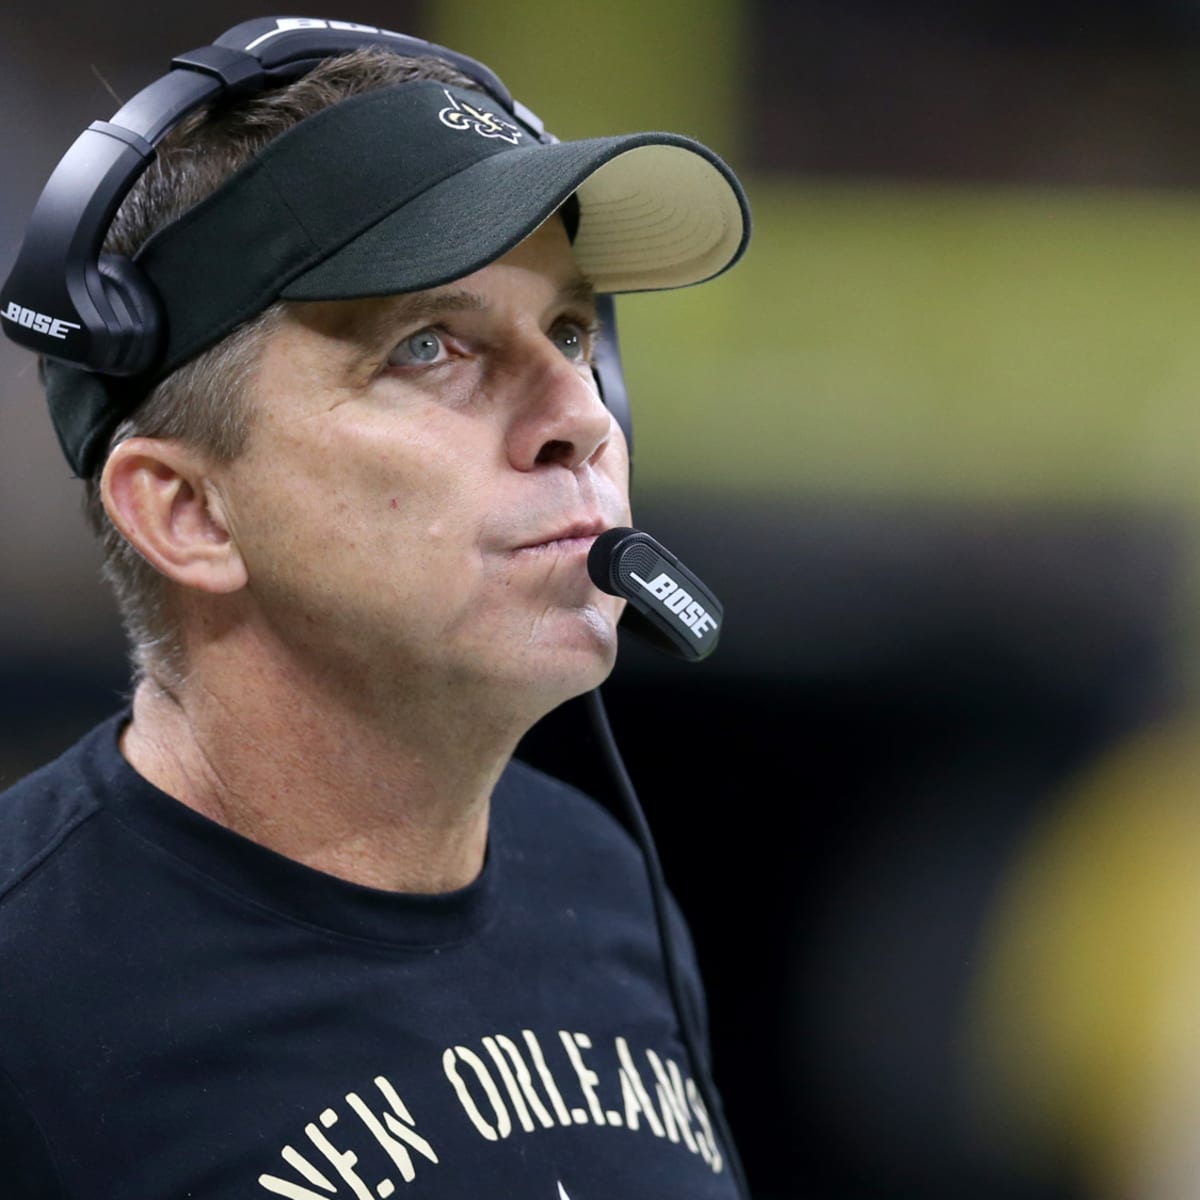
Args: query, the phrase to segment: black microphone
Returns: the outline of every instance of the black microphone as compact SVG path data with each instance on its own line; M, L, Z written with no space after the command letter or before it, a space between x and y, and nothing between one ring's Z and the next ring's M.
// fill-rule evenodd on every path
M672 554L648 534L631 528L620 527L607 530L597 538L588 554L588 572L594 584L603 591L627 599L631 606L625 616L630 629L661 649L691 661L701 661L715 649L723 619L723 607L712 592Z
M629 600L622 622L658 648L692 661L699 661L715 650L723 618L723 607L710 590L672 554L648 534L631 528L617 527L600 534L589 551L587 563L590 580L602 591ZM714 1125L739 1195L750 1200L750 1189L711 1074L704 1037L681 976L679 952L671 925L666 884L652 834L613 734L598 687L585 696L592 723L646 865L667 982L695 1080Z

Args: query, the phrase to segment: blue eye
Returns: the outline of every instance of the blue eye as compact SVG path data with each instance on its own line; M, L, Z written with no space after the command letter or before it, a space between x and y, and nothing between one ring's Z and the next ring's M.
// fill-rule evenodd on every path
M434 329L423 329L403 340L389 355L388 362L392 365L426 365L437 363L445 350L440 336Z
M566 358L572 361L583 361L587 357L588 342L587 331L579 325L573 322L564 322L554 328L551 334L551 338Z

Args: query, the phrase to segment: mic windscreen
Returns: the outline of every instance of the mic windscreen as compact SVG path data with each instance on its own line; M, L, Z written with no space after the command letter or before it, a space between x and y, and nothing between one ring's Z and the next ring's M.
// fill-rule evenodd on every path
M699 661L715 650L723 617L722 605L708 588L669 551L649 535L633 528L619 527L604 532L594 542L587 559L588 571L593 583L604 592L626 598L633 611L627 613L630 628L661 648L691 661Z

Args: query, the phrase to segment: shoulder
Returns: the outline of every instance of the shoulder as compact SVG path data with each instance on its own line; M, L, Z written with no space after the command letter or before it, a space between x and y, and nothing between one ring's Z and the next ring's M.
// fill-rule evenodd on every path
M93 761L103 745L110 740L115 748L116 722L115 718L97 727L59 757L0 792L0 907L28 880L35 876L42 865L100 810L97 791L92 779Z

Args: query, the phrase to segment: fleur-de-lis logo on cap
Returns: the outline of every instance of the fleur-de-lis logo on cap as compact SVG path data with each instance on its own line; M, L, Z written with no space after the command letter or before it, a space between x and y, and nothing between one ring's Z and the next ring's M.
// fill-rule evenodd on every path
M524 133L518 127L488 111L483 110L468 102L459 100L447 90L443 89L450 106L441 109L438 115L442 123L454 130L471 130L484 137L497 138L516 145Z

